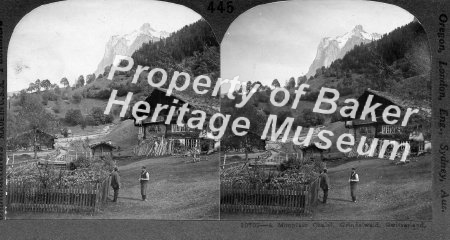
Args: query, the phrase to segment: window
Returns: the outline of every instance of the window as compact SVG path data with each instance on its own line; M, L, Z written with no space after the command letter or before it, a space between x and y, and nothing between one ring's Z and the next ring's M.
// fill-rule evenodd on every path
M361 135L367 135L369 136L374 135L373 127L371 126L365 126L358 128L361 130L359 130Z
M399 126L393 125L382 125L381 133L384 134L389 134L396 133L400 130Z
M187 125L179 126L176 124L172 124L171 127L171 131L174 132L184 132L188 131L188 128L185 126Z
M198 141L200 140L196 139L185 139L185 146L188 148L193 148L198 147Z
M148 132L158 133L162 132L162 129L160 125L151 125L146 128L148 128Z

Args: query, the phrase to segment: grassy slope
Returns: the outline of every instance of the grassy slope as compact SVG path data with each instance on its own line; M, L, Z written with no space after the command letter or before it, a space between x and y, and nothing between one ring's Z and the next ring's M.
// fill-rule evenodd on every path
M111 140L115 145L120 146L120 156L131 156L133 147L138 144L138 128L134 126L133 120L126 120L120 122L115 126L113 130L100 140Z

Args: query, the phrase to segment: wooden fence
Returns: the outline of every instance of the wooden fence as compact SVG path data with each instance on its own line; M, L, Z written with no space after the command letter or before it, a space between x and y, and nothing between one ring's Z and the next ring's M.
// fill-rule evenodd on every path
M138 145L133 148L133 152L135 156L161 156L168 155L173 153L173 141L169 141L163 137L157 139L149 139L145 141L143 141Z
M234 186L230 183L221 183L221 195L220 206L221 212L257 213L270 213L307 214L311 213L312 209L318 202L319 186L318 178L310 184L300 185L283 185L281 189L268 190L264 189L257 189L250 185L242 185Z
M87 184L83 186L70 188L44 188L41 186L34 184L29 184L21 182L8 182L7 187L7 211L21 211L44 212L95 212L102 206L106 204L109 193L110 177L107 177L103 182L94 184Z

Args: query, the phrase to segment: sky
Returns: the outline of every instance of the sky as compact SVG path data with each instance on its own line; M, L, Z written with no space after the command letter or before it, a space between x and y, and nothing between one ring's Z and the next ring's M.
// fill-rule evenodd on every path
M385 34L412 21L414 17L406 11L396 6L382 3L356 0L324 1L310 1L294 0L294 1L265 4L254 7L238 17L231 25L227 31L221 45L221 78L230 79L239 76L239 81L259 81L269 86L275 78L283 85L290 77L296 78L307 73L309 67L314 60L319 42L323 37L335 37L349 32L358 24L362 25L366 32Z
M67 77L72 85L80 75L90 74L95 71L104 54L106 44L111 36L127 34L141 27L145 23L149 23L155 30L173 32L188 24L198 21L202 17L192 10L181 5L149 0L70 0L45 5L38 7L25 16L15 28L9 45L8 56L8 92L17 91L26 88L37 79L48 79L53 83L59 83L62 77Z

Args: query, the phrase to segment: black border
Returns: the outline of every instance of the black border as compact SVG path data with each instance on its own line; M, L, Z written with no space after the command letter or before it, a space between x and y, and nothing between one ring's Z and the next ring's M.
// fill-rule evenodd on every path
M214 221L190 221L124 220L14 220L0 221L0 239L250 239L386 239L450 239L450 211L449 206L450 197L441 198L441 190L450 193L450 186L448 178L444 181L439 181L439 173L445 171L450 172L449 162L445 168L441 168L441 155L438 146L448 145L450 137L450 116L445 117L442 122L446 127L440 125L440 110L450 111L450 87L444 87L442 92L439 92L439 61L450 63L450 20L444 25L445 37L440 39L445 42L445 50L438 53L439 43L440 18L444 16L450 16L450 1L444 0L381 0L380 2L396 5L408 11L418 19L427 33L432 57L431 75L432 83L432 131L433 177L432 182L433 204L433 217L431 221L413 223L423 224L424 228L398 227L388 228L383 225L388 221L233 221L228 220ZM4 204L5 196L2 188L5 184L5 162L6 152L4 135L6 127L5 115L6 111L6 67L8 44L14 28L23 16L40 5L55 2L55 0L2 0L0 4L0 40L1 44L0 53L0 91L0 176L2 180L0 184L0 207ZM183 5L195 11L208 21L220 43L227 29L238 16L254 6L274 2L274 0L232 0L234 8L233 13L211 13L206 9L210 0L167 0L165 1ZM382 227L344 227L338 225L343 224L372 223L379 222ZM278 222L307 224L308 227L283 228L278 226ZM449 79L450 68L447 66L444 81L449 84ZM334 227L319 227L316 223L329 223L333 223ZM447 199L447 209L442 211L442 199ZM438 98L438 93L445 94L445 97ZM448 151L445 155L447 161L450 157ZM411 221L400 221L397 223L411 223ZM4 217L1 211L0 218Z

